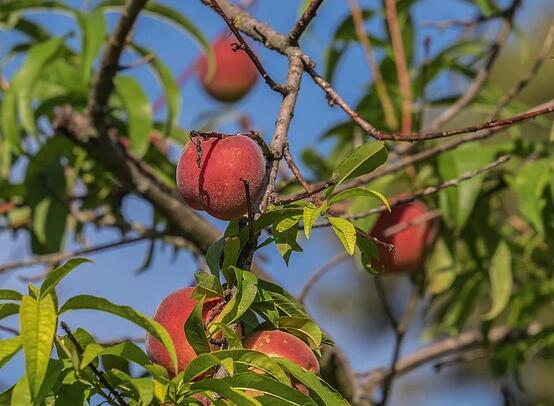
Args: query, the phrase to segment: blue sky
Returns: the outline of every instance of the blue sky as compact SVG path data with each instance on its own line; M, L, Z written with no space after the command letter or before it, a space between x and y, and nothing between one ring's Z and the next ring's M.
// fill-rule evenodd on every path
M142 262L147 248L146 244L138 244L118 250L94 255L95 265L85 265L66 279L59 288L60 303L76 294L92 294L105 297L116 303L129 305L150 315L161 299L174 290L190 283L197 267L189 254L181 253L173 263L171 249L158 250L150 270L138 276L134 273ZM374 321L374 314L382 312L380 308L369 308L366 295L372 295L370 280L350 263L344 263L329 273L313 291L307 303L308 309L344 350L356 370L361 371L386 364L390 356L391 337L381 324ZM465 405L471 403L500 406L499 383L492 380L475 381L453 368L440 374L434 374L429 366L398 380L393 401L395 405L407 404L404 396L410 395L410 405ZM346 118L340 109L328 107L320 89L313 84L309 77L304 77L302 88L290 133L293 154L298 155L306 146L314 146L322 151L328 150L328 145L319 141L318 137L325 129ZM323 231L316 234L311 241L303 241L304 254L293 256L288 269L272 246L264 250L264 268L294 293L298 292L309 275L341 249L333 237ZM142 17L136 29L135 41L154 50L177 75L197 57L200 49L190 38L156 20ZM302 42L305 49L321 65L324 49L339 21L348 14L347 2L343 0L327 0ZM268 90L261 80L252 93L233 108L251 116L254 127L270 138L280 100L280 96ZM91 312L78 312L62 316L73 329L81 325L103 339L123 336L141 336L142 332L129 323L113 317ZM337 88L347 101L355 102L371 79L360 49L350 50L338 73ZM252 12L259 18L283 33L288 31L298 15L299 0L258 0ZM209 99L193 79L183 87L180 123L186 129L194 128L204 113L222 107ZM454 18L470 18L475 10L460 0L423 0L415 11L416 22ZM223 23L213 12L196 1L163 1L180 10L201 27L211 40L223 29ZM0 261L5 262L28 257L30 253L26 238L12 239L10 235L0 234ZM286 74L286 58L257 46L263 63L274 78L280 82ZM33 18L44 23L51 32L61 34L77 29L68 16L33 14ZM0 286L24 291L26 284L19 278L39 274L44 269L37 267L0 275ZM0 371L0 387L14 383L23 372L22 357L17 357ZM129 199L126 203L126 212L133 220L149 222L151 214L147 205L137 199ZM139 78L150 97L155 100L159 93L159 86L146 68L138 68L129 73ZM427 29L424 34L432 36L432 51L436 52L456 37L456 31ZM419 316L408 336L405 353L421 346L422 322ZM91 243L117 240L117 233L90 229L87 234ZM519 19L532 18L546 1L528 1ZM18 38L0 31L0 52L5 52ZM331 292L333 298L341 297L338 305L323 303L317 297ZM434 91L441 92L451 90L452 83L443 81L434 85ZM8 78L18 64L17 59L5 69ZM111 13L106 16L111 28L118 16ZM125 54L124 63L137 59L133 54ZM401 285L396 299L401 301L405 293ZM234 125L226 125L222 130L236 132ZM380 30L381 25L378 20L370 29ZM378 1L360 1L364 5L375 5ZM78 7L81 1L67 1ZM69 241L68 247L76 247ZM72 43L79 44L76 37ZM0 337L8 336L0 332Z

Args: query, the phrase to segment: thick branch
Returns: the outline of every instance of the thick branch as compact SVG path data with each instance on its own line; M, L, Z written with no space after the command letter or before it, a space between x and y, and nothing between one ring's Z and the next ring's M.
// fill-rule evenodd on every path
M121 16L114 30L109 38L107 47L102 56L100 71L96 77L92 88L91 95L87 109L90 114L95 118L104 113L114 86L113 80L119 68L119 61L122 53L128 42L128 37L133 27L140 12L145 6L148 0L128 0L122 10Z

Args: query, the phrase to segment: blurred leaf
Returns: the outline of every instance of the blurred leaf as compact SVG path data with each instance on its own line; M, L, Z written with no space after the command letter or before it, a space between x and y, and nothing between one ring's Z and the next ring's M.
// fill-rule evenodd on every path
M440 155L438 159L438 170L443 181L459 177L463 173L477 169L489 163L494 157L497 151L498 146L487 146L477 143L465 144L454 150ZM446 213L445 218L450 219L457 231L461 231L465 226L469 217L472 212L486 174L482 174L462 183L454 188L449 188L439 193L446 197L446 199L441 200L441 210Z
M181 93L177 82L168 66L151 51L137 45L133 45L133 48L143 57L151 56L149 63L161 82L164 92L164 96L167 108L167 117L165 130L165 134L167 135L171 134L178 122L181 105Z
M210 352L209 344L206 336L206 332L204 328L203 313L204 301L200 299L196 304L193 310L186 321L184 326L184 330L187 340L192 347L196 354L201 354Z
M28 296L23 296L20 311L20 316L21 334L23 338L23 346L25 357L26 372L29 380L30 391L34 398L38 396L40 388L46 375L57 325L57 318L55 305L52 295L48 295L38 300Z
M92 72L92 68L94 61L106 39L107 33L106 23L104 17L104 12L100 9L96 9L91 12L87 13L76 12L76 16L80 26L82 34L81 57L81 69L83 82L88 84L90 80Z
M112 303L106 299L89 295L82 295L69 298L59 310L59 314L72 310L82 310L87 309L110 313L128 320L141 327L150 333L162 343L167 351L175 369L177 369L177 358L175 348L172 340L167 331L162 325L130 307L118 305Z
M337 217L327 217L335 233L343 245L346 251L349 255L353 255L356 244L357 239L355 226L348 220L343 218Z
M86 258L74 258L67 261L62 265L50 272L46 278L41 286L41 297L45 297L53 290L54 290L61 280L67 276L70 272L80 265L84 263L91 263L92 261Z
M364 238L356 238L356 244L360 251L360 259L362 265L366 271L372 274L376 274L378 273L373 267L371 263L371 258L378 258L379 254L378 250L374 241Z
M12 338L4 339L0 340L0 368L4 366L13 356L19 352L22 346L23 342L23 337L20 335Z
M129 122L128 127L131 149L136 156L140 158L145 154L151 144L150 137L152 130L152 110L150 102L148 98L143 91L140 85L135 79L128 76L117 76L115 80L116 93L119 95L126 110Z
M22 299L22 295L18 292L13 290L7 289L0 289L0 300L10 300L19 301Z
M505 242L501 242L498 246L491 261L491 264L489 268L489 274L491 286L491 293L492 305L490 310L483 317L484 320L491 320L500 315L507 305L512 292L513 283L512 274L512 267L511 252L509 247Z
M429 284L428 288L431 294L436 295L443 293L452 286L456 276L455 264L451 254L443 238L439 237L435 243L426 266L427 275L429 279Z
M349 180L371 172L386 162L388 153L384 143L376 141L371 141L351 151L338 165L333 172L333 178L336 182L334 186L327 189L325 196L328 199L335 187Z
M17 314L19 311L20 306L18 304L12 303L0 303L0 320L1 320L7 317Z

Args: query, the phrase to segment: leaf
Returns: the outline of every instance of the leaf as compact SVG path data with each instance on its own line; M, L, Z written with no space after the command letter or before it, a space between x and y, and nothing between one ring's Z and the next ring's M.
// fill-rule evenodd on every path
M195 382L191 386L191 390L207 390L216 392L228 399L241 405L256 404L260 403L246 403L250 401L238 391L251 389L262 392L279 400L279 405L296 405L313 406L317 404L311 399L297 390L289 386L265 376L252 373L241 373L233 376L220 379L210 378Z
M328 199L335 187L349 180L371 172L386 162L388 154L385 144L383 142L373 141L362 145L353 150L340 162L333 172L333 178L336 182L334 186L327 189L325 196Z
M378 274L378 271L373 268L372 263L372 258L379 258L379 252L377 247L374 241L364 238L357 238L356 243L360 251L360 259L362 265L366 271L372 274Z
M275 223L275 228L278 232L283 233L299 223L303 218L303 214L304 212L300 213L302 214L293 214L289 217L284 218Z
M440 155L438 159L438 170L443 182L457 177L466 172L474 170L483 166L490 162L496 153L498 146L486 146L476 143L465 144L454 150ZM486 175L482 174L460 184L454 188L448 188L441 192L440 208L445 214L444 218L449 219L453 219L453 225L458 232L464 228L472 212L480 192L482 183Z
M209 299L210 298L224 297L223 290L219 278L210 273L204 272L199 272L195 274L196 284L194 294L195 298L199 299L204 296Z
M16 384L13 389L12 392L10 405L17 406L23 406L32 405L32 396L30 391L29 380L28 375L24 375Z
M1 175L7 179L10 170L11 160L11 153L20 151L20 134L16 119L17 112L15 91L11 90L4 95L1 106L1 126L3 133L3 138L0 138L3 142L0 146L2 148Z
M287 359L281 358L275 361L289 372L290 372L294 378L308 388L312 397L314 397L319 405L329 405L338 406L342 405L347 406L349 405L348 401L326 383L314 374L304 369L297 364Z
M219 276L219 269L221 257L223 250L225 242L224 238L220 238L208 248L205 256L206 262L209 268L211 273L215 276Z
M70 272L80 265L84 263L91 263L92 261L86 258L74 258L67 261L62 265L57 268L50 273L48 275L41 286L40 293L41 297L44 297L54 290L61 280L67 276Z
M133 47L142 57L151 56L149 63L161 82L164 92L164 97L167 108L167 117L166 121L165 134L169 136L177 124L181 106L181 93L177 82L168 66L156 55L151 51L137 45L133 43Z
M280 330L284 330L300 338L308 344L312 350L317 351L321 345L322 338L322 334L321 330L317 324L309 318L297 317L289 317L285 316L278 319L278 327Z
M12 303L0 303L0 320L1 320L10 316L17 314L19 311L20 306L18 304Z
M130 384L137 394L140 400L138 405L143 406L151 405L154 397L154 384L152 378L133 378L125 372L118 370L112 370L111 374L122 381Z
M134 362L138 365L143 366L150 363L149 357L145 354L143 350L135 344L130 342L123 342L107 347L94 343L87 345L83 353L81 361L81 370L87 366L94 360L102 356L110 355L119 357L128 361Z
M313 225L317 220L320 216L322 212L322 207L316 207L312 205L308 205L304 207L303 214L304 231L306 238L310 239L311 235L311 230Z
M273 233L275 240L275 244L277 249L283 258L286 264L288 265L290 257L293 251L302 252L302 248L296 240L298 232L298 223L285 231L281 232L277 230L275 226L273 228Z
M550 163L546 160L537 160L539 161L529 163L518 169L516 176L510 182L510 184L517 195L519 204L519 209L524 218L529 221L538 234L544 236L545 230L542 213L546 205L546 200L543 196L544 191L549 182L549 175L551 172Z
M257 289L258 279L252 272L242 270L235 267L229 267L235 273L237 290L231 299L213 321L229 325L230 324L240 319L241 316L248 310L255 299L258 291ZM212 326L209 329L211 334L214 330Z
M499 243L499 244L493 256L489 269L489 275L491 286L491 293L492 305L490 311L483 316L483 320L492 320L502 313L509 301L511 295L513 284L512 273L511 252L509 246L503 241Z
M328 204L330 206L338 202L345 199L355 197L367 197L371 198L376 199L381 203L387 208L390 213L391 209L388 201L384 195L377 191L360 188L354 188L345 190L331 197Z
M281 367L277 365L274 359L263 353L251 350L239 349L225 350L202 354L192 360L184 371L183 382L189 382L201 376L215 367L221 364L225 359L232 359L237 365L241 365L248 368L255 368L265 373L286 384L290 384L290 380Z
M228 344L228 349L243 349L241 338L234 330L225 324L216 322L212 323L216 327L216 331L220 330L223 334Z
M162 325L130 307L118 305L112 303L106 299L89 295L82 295L69 298L59 310L59 314L72 310L82 310L86 309L107 312L126 319L141 327L150 333L162 343L167 351L175 369L177 369L177 358L175 348L172 340L167 331Z
M23 343L23 338L20 334L18 336L11 338L0 340L0 368L4 366L21 348Z
M92 68L94 61L106 39L107 33L106 23L104 17L103 9L96 9L89 13L76 12L76 16L82 32L81 59L81 70L83 82L89 84L92 72Z
M338 217L327 217L335 233L342 243L346 251L349 255L353 255L356 244L357 239L355 226L348 220Z
M0 289L0 300L10 300L19 301L22 299L22 295L18 292L14 290L6 289Z
M33 398L37 397L46 374L51 353L57 324L57 316L53 296L48 295L38 300L28 296L24 296L21 303L20 312L21 335L23 338L23 348L25 356L26 373L28 377L30 389Z
M147 151L150 144L150 136L153 127L152 120L152 108L149 99L143 91L139 83L133 78L129 76L117 76L114 81L116 92L119 96L127 112L128 122L128 127L130 142L130 146L133 153L139 158L143 157Z
M193 310L187 319L184 326L184 330L187 340L194 350L196 354L201 354L210 352L209 344L206 335L203 319L203 314L204 300L199 300L196 304Z

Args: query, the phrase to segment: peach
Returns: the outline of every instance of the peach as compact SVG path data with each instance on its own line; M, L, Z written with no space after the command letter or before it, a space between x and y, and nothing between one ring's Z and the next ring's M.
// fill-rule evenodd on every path
M177 165L177 185L183 200L194 209L207 211L212 216L227 221L236 219L247 213L248 207L244 184L241 179L248 181L250 194L253 203L261 197L263 191L265 172L265 161L261 149L256 142L244 135L236 135L223 138L204 138L200 136L196 137L187 143L182 152ZM199 165L197 161L199 154L196 143L200 142L201 154Z
M192 296L194 288L188 287L177 290L162 300L155 312L153 318L167 329L177 351L178 371L182 371L197 355L192 347L188 342L185 335L184 328L185 323L192 312L197 302ZM161 342L149 334L146 334L146 349L152 361L163 366L167 369L170 376L174 376L174 373L169 355ZM203 312L203 319L205 323L208 319L210 310L220 303L220 299L212 299L204 303Z
M279 330L266 330L251 333L243 339L243 347L249 349L261 352L271 357L278 357L290 360L307 370L315 374L319 374L319 363L313 352L307 344L299 338L289 333ZM308 389L300 383L293 381L294 386L299 390L305 394L309 393Z
M391 212L382 212L369 234L386 243L395 245L395 249L389 252L386 247L378 244L379 258L373 258L372 265L375 269L386 273L413 272L420 270L424 263L426 251L433 242L437 231L436 223L422 219L428 212L426 205L419 200L411 203L393 208ZM390 235L386 235L385 231L394 226L402 227L403 223L408 227ZM417 218L423 221L416 224L410 223L417 222Z
M215 59L215 70L212 76L208 78L208 65L206 56L204 55L197 61L197 67L200 80L205 91L216 100L224 102L234 102L245 96L256 83L258 76L258 72L255 66L247 54L244 50L233 51L233 44L238 42L234 36L226 35L222 35L216 39L212 46Z

